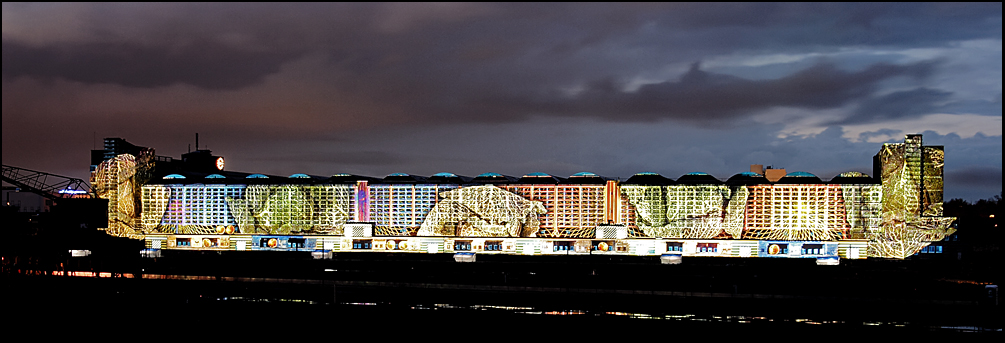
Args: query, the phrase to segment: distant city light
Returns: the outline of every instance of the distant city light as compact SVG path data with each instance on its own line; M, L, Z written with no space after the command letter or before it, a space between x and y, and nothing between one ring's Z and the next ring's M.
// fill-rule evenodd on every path
M63 190L59 190L58 193L63 194L87 194L87 191L71 189L61 189Z

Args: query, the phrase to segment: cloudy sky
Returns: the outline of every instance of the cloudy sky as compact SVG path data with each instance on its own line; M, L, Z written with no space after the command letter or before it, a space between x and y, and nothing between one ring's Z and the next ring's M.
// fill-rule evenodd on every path
M350 173L380 177L394 172L428 175L444 171L471 176L490 171L517 176L536 171L565 176L584 170L624 179L637 172L654 171L675 179L686 172L703 171L724 179L756 163L812 173L826 179L849 170L871 173L872 158L883 142L901 142L907 133L924 133L925 144L946 146L946 197L976 200L1002 194L1002 4L967 4L127 4L2 4L2 55L3 164L86 178L91 148L100 148L103 137L120 137L174 158L187 151L199 132L201 146L228 158L228 170L285 175Z

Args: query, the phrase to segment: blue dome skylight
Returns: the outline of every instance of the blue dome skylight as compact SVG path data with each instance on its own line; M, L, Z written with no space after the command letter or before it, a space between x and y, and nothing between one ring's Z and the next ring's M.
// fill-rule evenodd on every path
M816 176L808 172L796 171L797 172L792 172L785 175L785 177L816 177Z

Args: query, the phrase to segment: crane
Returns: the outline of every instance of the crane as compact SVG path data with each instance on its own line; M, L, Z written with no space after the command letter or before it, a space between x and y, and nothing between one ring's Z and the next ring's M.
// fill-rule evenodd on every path
M70 198L93 198L95 197L87 181L80 179L27 169L3 164L2 167L2 181L10 184L20 189L37 194L54 201Z

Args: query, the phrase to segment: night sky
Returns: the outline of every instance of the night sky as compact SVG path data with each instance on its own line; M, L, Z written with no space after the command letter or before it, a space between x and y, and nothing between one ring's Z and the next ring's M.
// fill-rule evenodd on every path
M342 173L382 177L395 171L427 176L442 171L471 176L491 171L516 176L538 171L565 177L582 170L621 179L649 170L674 179L688 172L703 171L723 179L759 164L813 173L826 180L842 171L872 172L872 157L884 142L902 142L905 133L924 133L925 144L946 146L945 197L975 200L1002 194L1002 3L970 4L310 4L2 4L3 164L87 178L90 148L100 149L103 137L119 137L176 158L187 151L199 132L201 146L227 158L228 170L283 175L302 173L325 176Z

